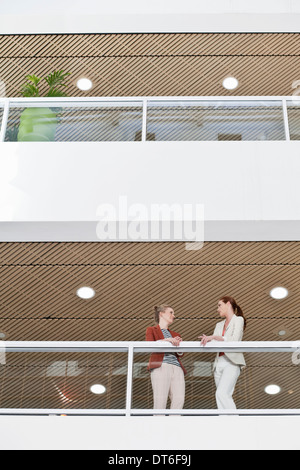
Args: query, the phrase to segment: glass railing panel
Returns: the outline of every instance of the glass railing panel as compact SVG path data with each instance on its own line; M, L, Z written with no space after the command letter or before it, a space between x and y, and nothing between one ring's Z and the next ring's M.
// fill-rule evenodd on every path
M160 141L229 141L236 140L249 141L272 140L285 140L283 110L281 101L210 101L148 101L147 118L147 140Z
M247 368L241 374L236 387L236 400L241 409L299 409L299 404L300 393L299 386L299 366L293 362L293 357L292 353L272 352L254 352L245 354L247 364ZM275 385L268 391L277 393L271 394L266 392L266 387Z
M150 354L142 353L135 353L134 358L132 374L132 408L141 409L149 409L153 408L153 397L150 374L147 369Z
M11 103L7 126L5 141L42 141L46 142L53 141L77 141L140 141L142 137L142 102L83 102L77 103L52 101L48 103L37 103L31 102L27 104L15 102Z
M215 354L211 353L184 353L182 361L187 372L185 379L185 392L184 409L215 409L215 395L212 365L214 360ZM148 371L147 367L149 360L149 354L137 353L134 355L133 380L132 409L153 409L153 393L151 379L152 372ZM171 402L169 397L166 405L169 410Z
M4 111L4 103L0 101L0 133L1 135L2 123Z
M294 100L287 101L287 105L288 121L289 126L290 140L300 140L300 99L295 98Z
M95 409L122 409L126 408L127 353L119 352L87 352L73 353L45 352L6 352L6 364L0 366L0 408L11 409ZM105 390L98 387L96 391L104 391L104 393L94 393L90 390L93 385L104 386Z
M235 387L233 398L237 409L246 410L268 410L278 409L283 410L298 409L300 400L299 376L299 365L293 364L292 353L274 352L249 352L244 354L247 366L242 370ZM203 410L217 410L216 396L216 389L213 366L216 353L196 352L185 352L181 360L187 372L185 379L185 397L183 410L194 410L199 412ZM137 353L134 355L132 408L138 410L151 410L153 406L153 393L151 381L151 372L147 371L150 354ZM279 392L273 395L266 393L265 388L269 385L275 385L279 386ZM169 410L171 402L168 397L167 408Z

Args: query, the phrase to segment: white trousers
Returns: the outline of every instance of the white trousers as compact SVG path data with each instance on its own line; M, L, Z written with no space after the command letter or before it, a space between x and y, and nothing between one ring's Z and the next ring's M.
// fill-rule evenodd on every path
M166 409L168 397L170 397L171 402L170 409L182 409L184 404L185 394L185 385L184 374L182 368L178 366L166 363L162 363L161 367L151 370L151 380L153 391L154 404L153 409Z
M233 363L225 356L222 356L218 358L216 367L214 373L215 383L217 388L216 393L216 397L217 405L218 409L236 409L236 406L233 400L232 396L234 392L235 386L240 374L240 366Z

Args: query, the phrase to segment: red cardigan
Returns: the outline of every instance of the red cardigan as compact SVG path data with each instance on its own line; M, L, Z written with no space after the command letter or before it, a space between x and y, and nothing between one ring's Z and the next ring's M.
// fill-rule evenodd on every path
M146 331L146 341L154 341L163 340L164 336L159 325L157 325L153 327L148 327ZM150 359L147 369L149 370L160 367L162 364L164 356L164 353L152 353ZM186 374L187 373L181 362L181 361L177 353L175 353L176 356L183 370L184 374ZM181 336L177 333L173 331L169 330L170 334L171 332L172 337Z

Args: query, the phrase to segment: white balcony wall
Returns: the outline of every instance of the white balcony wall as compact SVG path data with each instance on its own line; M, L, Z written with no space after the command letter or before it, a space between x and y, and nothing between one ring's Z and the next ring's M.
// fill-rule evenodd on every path
M85 239L97 240L95 226L97 219L97 210L100 204L113 204L118 213L120 196L126 196L128 205L143 204L151 213L151 204L204 204L206 240L242 240L299 240L300 218L299 206L300 194L300 141L271 141L248 142L223 142L106 142L0 143L0 240L13 240L14 227L21 237L41 236L36 226L52 227L48 234L49 240L64 239L61 230L64 224L78 223L65 238L78 240ZM20 230L28 222L32 228L32 233L21 234ZM91 222L89 235L80 235L80 229Z
M73 416L69 417L51 416L0 416L0 450L103 450L110 451L107 456L115 458L118 450L132 451L132 456L136 456L136 450L149 450L149 456L144 457L154 464L158 464L158 456L152 461L152 454L158 455L167 453L158 451L169 451L168 454L189 454L189 450L214 450L218 449L231 450L264 450L295 450L300 448L299 441L299 416L252 416L170 417L133 417L129 418L112 416L106 417L91 417Z

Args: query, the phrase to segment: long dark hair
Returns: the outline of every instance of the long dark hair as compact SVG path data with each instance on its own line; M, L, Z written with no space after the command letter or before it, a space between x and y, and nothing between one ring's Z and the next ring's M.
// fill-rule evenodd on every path
M225 303L230 302L231 305L235 314L238 316L242 317L244 320L244 328L245 330L247 321L241 308L233 297L229 296L223 296L223 297L219 299L221 301Z

